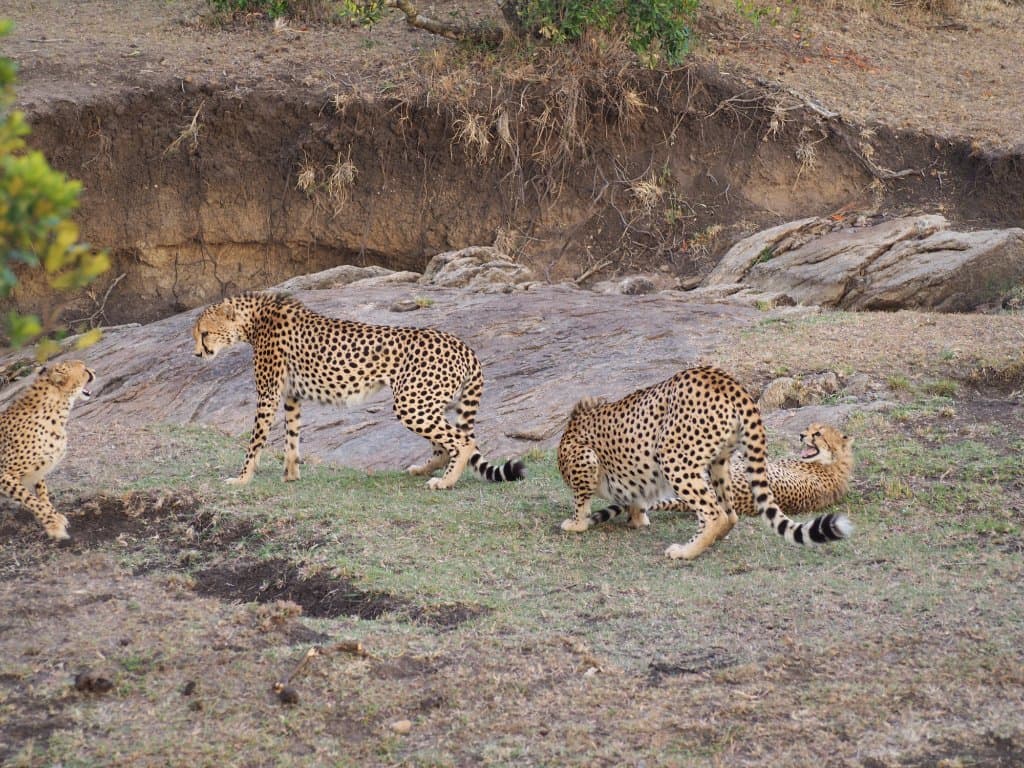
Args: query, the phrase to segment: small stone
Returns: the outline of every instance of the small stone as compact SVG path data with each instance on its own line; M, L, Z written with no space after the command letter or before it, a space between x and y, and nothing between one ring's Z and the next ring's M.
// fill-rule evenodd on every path
M297 705L299 698L297 691L289 685L277 684L275 687L275 691L281 703L287 706Z
M78 691L90 693L108 693L113 687L112 681L107 678L87 672L81 672L75 676L74 682L74 686Z
M412 724L410 720L406 719L401 719L391 723L390 728L396 733L402 735L408 734L412 728Z
M400 299L391 304L389 310L393 312L408 312L417 310L423 308L423 304L413 299Z

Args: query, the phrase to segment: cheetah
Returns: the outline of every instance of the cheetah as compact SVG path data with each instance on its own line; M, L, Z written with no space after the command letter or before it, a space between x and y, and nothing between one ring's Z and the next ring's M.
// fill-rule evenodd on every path
M558 448L558 469L574 497L574 516L562 522L562 530L582 532L593 524L590 507L592 496L598 495L627 508L631 527L649 526L648 511L694 509L698 519L698 530L685 545L673 544L664 552L668 558L694 559L731 530L738 518L731 504L730 456L737 445L742 447L748 481L755 491L754 502L759 515L789 542L804 545L845 539L853 530L846 516L827 514L806 523L795 523L784 514L773 497L766 473L766 437L758 406L749 393L728 374L711 366L681 371L663 382L638 390L613 403L586 397L574 407Z
M854 468L853 438L828 425L812 423L801 434L802 449L800 458L767 462L766 469L769 487L778 506L787 514L806 514L819 511L838 501L846 492ZM731 493L730 502L739 516L752 516L758 514L745 476L746 470L743 457L734 453L730 466ZM591 519L596 525L618 516L623 510L622 506L614 504L591 514Z
M316 313L291 297L253 291L210 305L200 314L192 330L195 356L212 360L222 349L242 341L252 344L257 400L255 421L242 471L227 483L244 485L252 478L282 397L284 402L286 441L284 481L300 479L299 460L300 404L303 399L329 403L357 404L386 386L392 389L395 414L404 426L431 442L433 454L425 463L406 468L411 475L425 476L443 468L443 475L427 480L430 489L451 489L469 464L488 481L515 481L526 477L522 461L510 461L497 465L484 461L476 446L474 423L483 388L482 368L475 353L457 337L431 328L379 326L331 318ZM456 417L454 426L444 415L448 407L454 407Z
M66 424L74 401L80 397L87 400L90 396L88 386L95 378L95 373L80 360L57 363L41 370L32 384L0 417L0 492L26 506L44 528L49 537L55 540L68 540L68 519L52 507L45 481L46 477L65 455L67 444Z

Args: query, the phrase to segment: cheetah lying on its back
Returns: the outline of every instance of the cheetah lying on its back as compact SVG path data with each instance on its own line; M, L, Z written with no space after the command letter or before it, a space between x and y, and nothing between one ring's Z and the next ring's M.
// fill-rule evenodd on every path
M251 343L258 402L254 426L243 469L230 483L246 484L254 474L273 419L283 397L286 427L285 481L299 480L300 401L306 399L329 403L358 403L387 385L393 390L395 414L406 427L432 442L433 455L425 464L408 467L410 474L425 475L443 467L443 476L427 481L430 489L451 489L469 463L483 477L492 481L520 480L526 475L522 461L491 466L478 452L473 427L483 388L482 368L474 352L455 336L432 329L378 326L320 316L293 299L272 294L248 293L213 304L201 313L193 328L196 357L212 358L222 349L242 341ZM453 405L457 416L454 426L445 418L445 410Z
M590 505L595 494L627 508L632 527L648 525L648 510L693 509L698 517L698 531L685 545L673 544L666 551L667 557L693 559L730 531L738 517L731 505L730 457L735 446L741 446L757 512L785 539L796 544L824 543L847 537L853 528L845 516L823 515L808 523L795 523L780 510L769 488L766 471L766 435L757 404L747 391L727 374L714 368L704 367L683 371L663 382L635 392L612 404L587 398L575 406L558 448L558 467L574 498L575 515L561 524L565 531L583 531L592 524Z
M852 448L854 439L844 435L832 426L813 423L801 435L802 450L800 459L785 459L767 462L766 470L769 487L777 504L786 514L806 514L819 511L838 501L845 493L852 475L854 460ZM746 472L743 456L733 455L730 466L731 494L730 501L737 514L750 516L758 514L745 476ZM594 524L604 522L622 513L623 507L614 504L591 514Z
M802 450L800 458L767 462L767 479L776 501L785 513L806 514L816 512L835 503L846 493L854 468L853 439L831 426L813 423L801 435ZM734 456L731 463L733 497L731 502L739 515L758 515L748 484L743 479L744 470L741 457Z
M55 510L50 502L45 478L65 455L67 442L66 425L73 402L79 397L88 398L90 394L86 386L96 377L81 361L66 361L41 369L34 382L0 417L0 492L26 506L43 526L50 537L56 540L68 539L66 517Z

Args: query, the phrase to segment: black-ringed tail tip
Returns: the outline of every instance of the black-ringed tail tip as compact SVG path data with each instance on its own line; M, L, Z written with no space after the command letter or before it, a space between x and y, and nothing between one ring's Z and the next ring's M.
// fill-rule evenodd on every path
M853 534L853 524L845 515L828 513L815 518L807 523L798 523L787 517L776 507L770 507L761 515L772 527L778 535L783 536L788 542L799 545L823 544L848 538Z
M526 475L525 463L520 460L508 461L503 464L492 464L483 459L481 453L474 453L470 460L470 465L485 479L491 482L502 482L519 481L525 479Z

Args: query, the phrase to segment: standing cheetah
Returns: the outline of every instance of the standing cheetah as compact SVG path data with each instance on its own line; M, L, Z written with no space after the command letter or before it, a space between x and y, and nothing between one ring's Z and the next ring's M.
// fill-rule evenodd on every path
M816 512L835 503L846 493L854 467L853 438L844 435L833 427L813 422L801 434L802 451L800 457L766 462L767 480L775 501L783 512L789 514L806 514ZM746 476L746 464L743 456L734 453L730 465L731 496L729 500L739 516L758 515ZM603 523L624 511L622 506L613 504L591 514L593 523Z
M612 404L588 398L576 404L558 448L558 468L574 496L574 516L561 524L565 531L584 531L593 523L589 504L595 493L627 508L631 527L649 526L648 511L691 508L697 513L698 531L685 545L673 544L664 553L671 558L693 559L730 531L738 518L729 501L731 496L729 462L734 446L742 445L747 475L758 512L784 539L797 544L823 543L847 537L853 528L845 516L823 515L808 523L794 523L777 506L766 478L766 435L757 404L745 389L727 374L709 366L682 371L665 381L637 391Z
M57 363L41 370L32 384L0 417L0 492L26 506L43 526L49 536L56 540L68 539L66 517L55 510L50 502L45 478L65 455L67 443L66 425L72 405L78 397L88 398L91 394L86 386L96 378L83 362L75 360Z
M478 452L473 430L484 382L479 361L471 349L455 336L432 329L378 326L330 318L314 313L295 299L267 293L248 293L213 304L201 313L192 329L195 356L212 359L221 349L242 341L252 344L257 403L255 422L243 468L229 483L246 484L256 468L272 422L283 396L286 426L285 481L299 480L300 401L311 399L326 403L357 404L387 385L393 390L395 414L407 428L432 442L433 454L424 464L409 466L408 473L422 476L443 468L443 475L427 481L430 489L450 489L469 463L487 481L511 481L525 478L524 464L518 461L492 466ZM457 419L453 426L445 417L447 407L454 406Z

